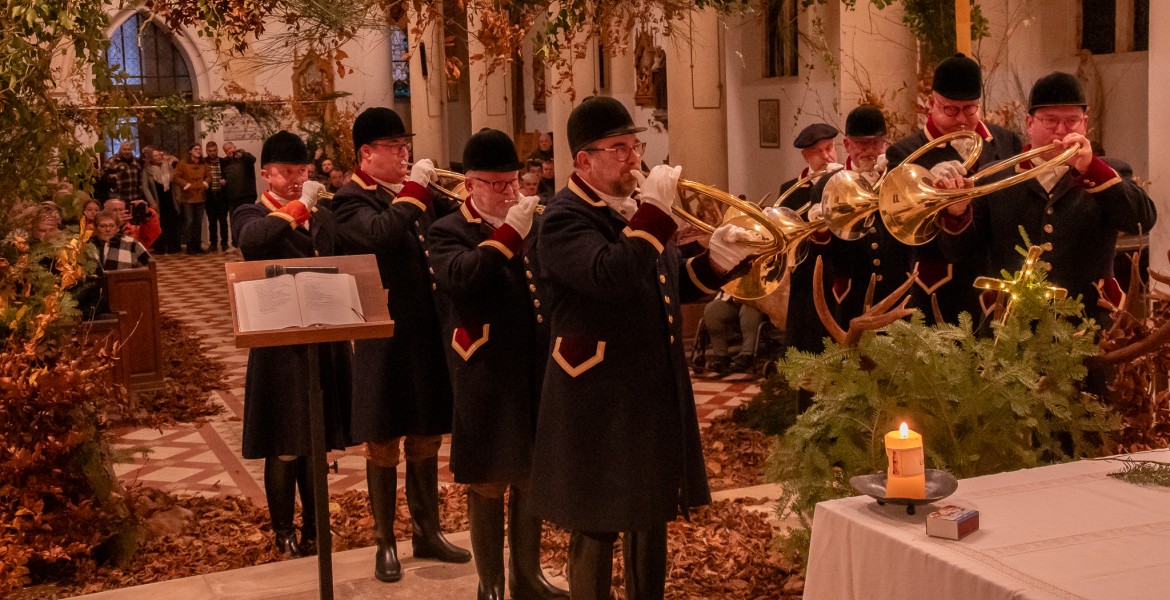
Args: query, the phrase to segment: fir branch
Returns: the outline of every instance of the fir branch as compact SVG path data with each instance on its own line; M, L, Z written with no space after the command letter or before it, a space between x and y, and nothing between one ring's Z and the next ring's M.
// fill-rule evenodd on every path
M1107 458L1110 460L1122 463L1124 467L1119 471L1108 473L1110 477L1138 485L1170 487L1170 464L1155 461L1137 460L1126 458Z

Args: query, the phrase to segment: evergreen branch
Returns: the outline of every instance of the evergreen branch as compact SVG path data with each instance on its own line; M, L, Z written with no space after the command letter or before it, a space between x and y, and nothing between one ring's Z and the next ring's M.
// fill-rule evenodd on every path
M1126 458L1106 458L1100 460L1109 460L1119 462L1123 464L1122 470L1110 473L1107 476L1138 485L1170 487L1170 464L1155 461L1143 460L1137 460Z

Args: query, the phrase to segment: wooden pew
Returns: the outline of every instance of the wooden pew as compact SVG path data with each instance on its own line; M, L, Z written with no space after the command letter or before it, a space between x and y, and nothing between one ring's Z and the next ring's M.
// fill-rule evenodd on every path
M111 340L120 343L115 373L116 381L124 385L131 396L131 403L136 392L160 389L164 386L161 346L162 341L157 282L156 264L152 262L146 267L105 272L109 307L109 313L87 323L91 336L99 336L108 331Z

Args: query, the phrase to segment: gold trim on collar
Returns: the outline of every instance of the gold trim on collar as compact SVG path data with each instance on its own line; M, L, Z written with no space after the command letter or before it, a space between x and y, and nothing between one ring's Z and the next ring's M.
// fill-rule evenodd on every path
M567 185L568 188L584 202L591 206L598 207L608 207L608 205L601 201L596 202L590 199L586 193L581 187L577 185L575 181L570 180Z
M460 211L469 223L481 223L482 219L472 215L466 201L460 205Z

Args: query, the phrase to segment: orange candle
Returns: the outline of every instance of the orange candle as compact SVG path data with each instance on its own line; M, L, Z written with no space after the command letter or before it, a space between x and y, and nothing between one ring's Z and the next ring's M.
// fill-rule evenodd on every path
M925 475L923 441L920 434L909 429L904 421L898 430L885 434L885 444L888 461L888 474L886 492L886 498L906 498L921 499L925 498Z

